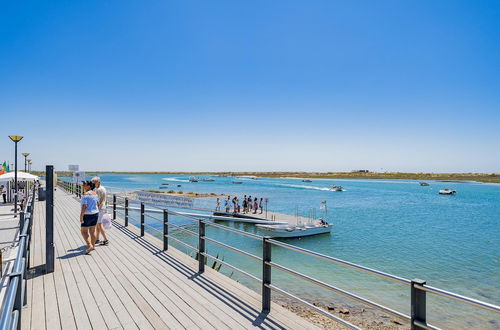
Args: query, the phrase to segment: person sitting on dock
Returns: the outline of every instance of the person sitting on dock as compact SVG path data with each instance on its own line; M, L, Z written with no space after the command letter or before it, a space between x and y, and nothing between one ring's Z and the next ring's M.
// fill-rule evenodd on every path
M94 242L96 241L95 232L95 228L99 216L99 212L98 203L99 199L97 193L92 190L95 186L91 181L83 181L83 187L84 193L81 199L81 211L80 216L81 230L81 234L83 239L87 245L87 248L85 252L87 254L94 250Z

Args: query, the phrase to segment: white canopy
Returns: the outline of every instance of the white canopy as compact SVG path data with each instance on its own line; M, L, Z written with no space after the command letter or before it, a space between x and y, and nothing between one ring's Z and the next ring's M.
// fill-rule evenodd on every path
M25 172L19 172L18 170L17 175L17 180L20 181L34 181L39 180L39 177ZM13 181L15 180L15 172L10 172L2 175L0 175L0 182L4 182Z

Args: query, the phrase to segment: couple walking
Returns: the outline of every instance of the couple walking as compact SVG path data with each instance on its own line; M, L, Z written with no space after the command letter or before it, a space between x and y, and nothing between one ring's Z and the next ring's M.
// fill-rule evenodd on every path
M85 253L88 254L93 250L94 250L96 245L108 245L109 242L107 238L105 230L102 224L103 215L106 214L106 189L101 184L99 177L95 177L90 181L83 181L83 187L84 193L81 199L81 211L80 215L81 231L82 236L87 246ZM103 241L99 241L100 234L103 238Z

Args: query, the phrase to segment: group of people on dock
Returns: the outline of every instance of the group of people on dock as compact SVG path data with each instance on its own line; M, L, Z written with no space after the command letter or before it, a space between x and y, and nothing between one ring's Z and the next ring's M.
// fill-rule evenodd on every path
M103 217L106 213L106 189L101 184L100 177L95 177L88 181L84 181L82 185L84 192L81 199L81 211L80 215L81 231L82 236L87 246L85 253L88 254L95 249L95 245L102 245L104 246L109 244L104 227L102 223ZM102 236L103 240L98 239Z
M242 199L242 205L240 205L240 199L235 195L232 199L229 195L224 201L224 206L226 214L231 212L231 205L232 207L232 213L245 213L243 214L251 213L256 214L260 209L260 214L262 214L264 205L264 199L250 196L245 195ZM219 212L221 211L221 202L220 198L217 198L216 203L216 211ZM241 207L243 208L241 211Z

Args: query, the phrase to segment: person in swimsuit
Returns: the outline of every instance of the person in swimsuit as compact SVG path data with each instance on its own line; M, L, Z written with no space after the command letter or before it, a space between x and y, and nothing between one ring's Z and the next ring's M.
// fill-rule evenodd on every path
M83 239L87 245L87 248L85 252L87 254L94 250L94 244L96 240L95 233L95 229L99 215L99 210L98 206L99 198L97 194L93 189L95 188L94 184L90 181L83 181L83 187L84 193L81 199L81 211L80 216L81 230L81 234Z

